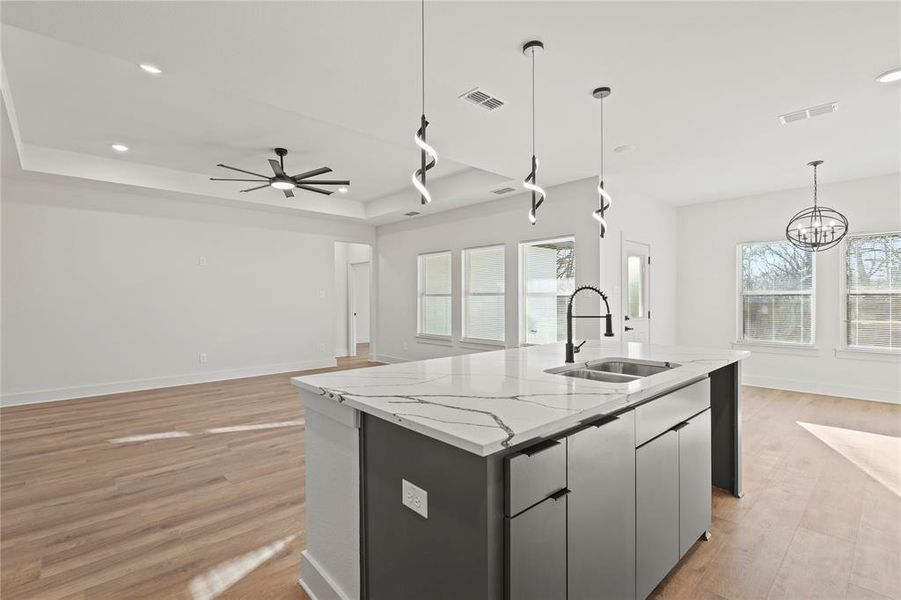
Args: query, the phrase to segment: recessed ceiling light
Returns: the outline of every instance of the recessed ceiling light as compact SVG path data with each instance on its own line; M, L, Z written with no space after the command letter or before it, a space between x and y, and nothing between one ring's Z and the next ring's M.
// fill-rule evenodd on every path
M346 187L340 187L336 190L340 193L346 193L348 192L348 188Z
M139 65L141 69L148 73L156 75L163 73L160 68L152 64L143 63Z
M118 152L122 153L126 152L130 149L125 145L116 143L111 145L112 149Z
M895 82L901 80L901 67L896 67L885 72L876 77L876 81L883 83L888 83Z
M286 190L293 189L296 185L292 182L284 180L273 180L270 184L273 188L281 190Z
M614 151L620 153L628 152L636 150L636 146L631 144L627 144L623 145L615 146Z

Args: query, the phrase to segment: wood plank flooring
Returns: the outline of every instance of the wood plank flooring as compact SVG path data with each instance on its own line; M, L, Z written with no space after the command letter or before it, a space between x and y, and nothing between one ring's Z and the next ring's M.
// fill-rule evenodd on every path
M306 599L297 584L300 552L304 545L304 415L286 374L4 409L0 410L0 590L3 600L26 598L213 598ZM709 542L699 542L654 593L654 598L752 598L901 599L901 458L896 438L901 437L901 406L747 387L744 392L744 436L745 498L739 499L715 491L713 537ZM365 355L343 360L340 369L367 365ZM233 430L241 426L269 424L269 429ZM141 441L130 436L169 435Z

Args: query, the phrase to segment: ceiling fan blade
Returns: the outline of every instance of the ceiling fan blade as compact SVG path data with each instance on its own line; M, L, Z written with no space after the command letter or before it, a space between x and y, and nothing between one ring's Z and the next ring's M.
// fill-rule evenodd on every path
M324 190L317 188L301 184L296 185L299 189L303 189L309 191L315 192L321 194L327 195L331 195L333 192L329 190Z
M242 194L244 192L248 192L253 191L267 187L269 187L268 183L265 184L260 186L247 189L243 190L241 190Z
M220 167L240 172L258 177L261 177L266 179L270 179L268 176L253 172L248 171L241 169L225 165L220 163L216 166Z
M284 194L286 198L293 198L294 196L294 194L292 190L288 189L289 190L283 190Z
M350 180L299 180L295 179L299 183L307 184L324 185L350 185Z
M316 169L299 174L290 178L298 180L315 176L331 172L332 170L327 167L323 167Z
M257 179L244 179L222 178L217 178L211 177L210 180L215 181L229 181L252 182L259 182L263 180Z
M284 177L286 176L278 160L273 159L269 159L269 163L273 171L277 177Z

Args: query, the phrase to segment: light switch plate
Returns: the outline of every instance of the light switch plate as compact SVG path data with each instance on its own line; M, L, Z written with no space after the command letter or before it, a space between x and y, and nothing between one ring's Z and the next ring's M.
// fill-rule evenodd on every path
M402 478L402 504L415 512L424 518L428 519L428 493L424 490Z

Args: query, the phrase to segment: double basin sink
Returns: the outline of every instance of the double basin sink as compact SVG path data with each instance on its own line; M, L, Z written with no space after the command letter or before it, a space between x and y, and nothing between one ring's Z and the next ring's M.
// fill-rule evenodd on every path
M663 372L681 366L675 363L621 358L607 358L576 365L568 365L547 370L546 373L610 383L626 383Z

